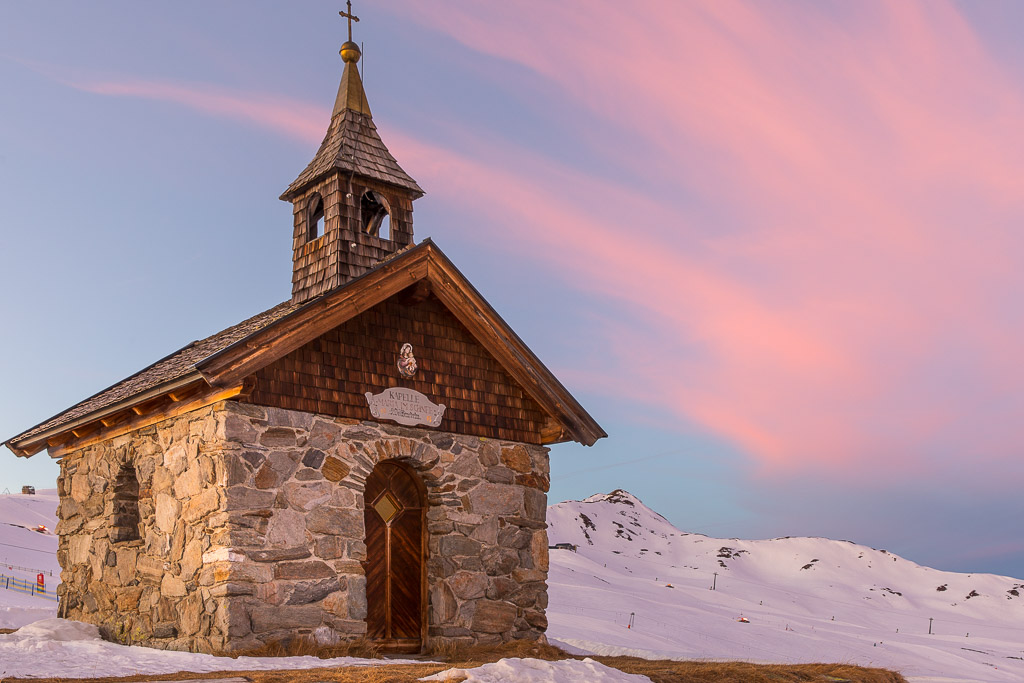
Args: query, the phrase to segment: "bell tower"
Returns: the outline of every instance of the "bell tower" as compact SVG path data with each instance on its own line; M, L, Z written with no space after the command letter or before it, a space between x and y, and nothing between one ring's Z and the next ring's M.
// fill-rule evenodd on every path
M333 289L361 275L388 256L413 243L412 202L424 194L416 182L402 169L383 143L374 124L357 65L361 55L358 45L352 41L351 23L360 19L353 15L348 1L348 11L338 13L348 19L348 40L340 49L344 69L328 131L314 158L279 198L293 204L294 225L293 244L292 303L301 303Z

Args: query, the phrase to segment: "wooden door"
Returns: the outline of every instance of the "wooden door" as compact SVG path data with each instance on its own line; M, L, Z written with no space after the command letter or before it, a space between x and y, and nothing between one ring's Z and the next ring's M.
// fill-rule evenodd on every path
M376 466L367 479L365 490L365 516L367 559L363 564L366 577L367 615L367 637L387 652L419 652L422 646L426 612L425 537L425 490L417 475L409 467L395 461L383 461Z

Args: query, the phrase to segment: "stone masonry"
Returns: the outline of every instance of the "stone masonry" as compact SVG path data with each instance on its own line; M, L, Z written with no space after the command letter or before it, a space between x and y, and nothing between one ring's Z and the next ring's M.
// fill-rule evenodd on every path
M62 459L58 487L61 499L58 509L59 560L62 567L59 616L98 624L107 636L125 642L141 642L163 648L208 651L223 648L229 607L223 589L215 584L214 567L210 560L222 547L227 517L221 512L226 496L217 483L224 476L223 437L218 434L218 410L211 406L71 453ZM124 464L133 465L139 482L139 539L117 542L114 538L114 482Z
M62 616L100 624L111 637L162 648L214 652L243 650L327 628L343 639L356 639L366 633L365 559L363 486L370 471L381 460L399 458L416 470L427 488L429 642L486 643L542 638L546 625L547 541L545 519L549 466L545 447L225 401L71 453L61 461L59 518ZM134 466L139 480L139 540L112 541L113 483L125 463Z

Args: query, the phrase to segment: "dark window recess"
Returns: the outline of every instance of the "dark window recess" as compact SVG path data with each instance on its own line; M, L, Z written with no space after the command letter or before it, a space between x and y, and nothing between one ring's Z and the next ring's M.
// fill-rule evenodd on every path
M324 212L324 206L322 198L319 193L315 193L310 199L307 220L307 241L311 241L316 239L323 234Z
M368 234L389 240L390 225L389 212L386 201L382 195L369 190L363 193L360 204L362 228Z
M113 511L111 541L115 543L136 540L140 539L139 490L139 484L135 468L131 465L125 464L121 468L115 480L113 492Z

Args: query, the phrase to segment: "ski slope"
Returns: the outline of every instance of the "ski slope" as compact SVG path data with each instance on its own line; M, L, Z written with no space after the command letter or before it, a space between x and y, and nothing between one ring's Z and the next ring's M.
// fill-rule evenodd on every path
M549 507L549 543L577 543L579 551L551 550L548 638L578 654L627 654L686 659L735 659L770 662L844 662L895 669L915 681L1023 681L1024 671L1024 581L995 575L950 573L924 567L890 553L850 543L819 538L789 538L747 541L683 533L627 492L617 491Z
M58 498L56 489L39 490L36 495L8 494L0 495L0 578L0 619L0 628L15 628L38 620L56 616L57 601L23 591L4 588L15 583L36 585L38 573L44 573L44 586L48 597L53 598L59 581L60 569L56 554L58 542L53 532L57 522L56 513ZM40 525L46 526L47 533L40 533L32 529Z

